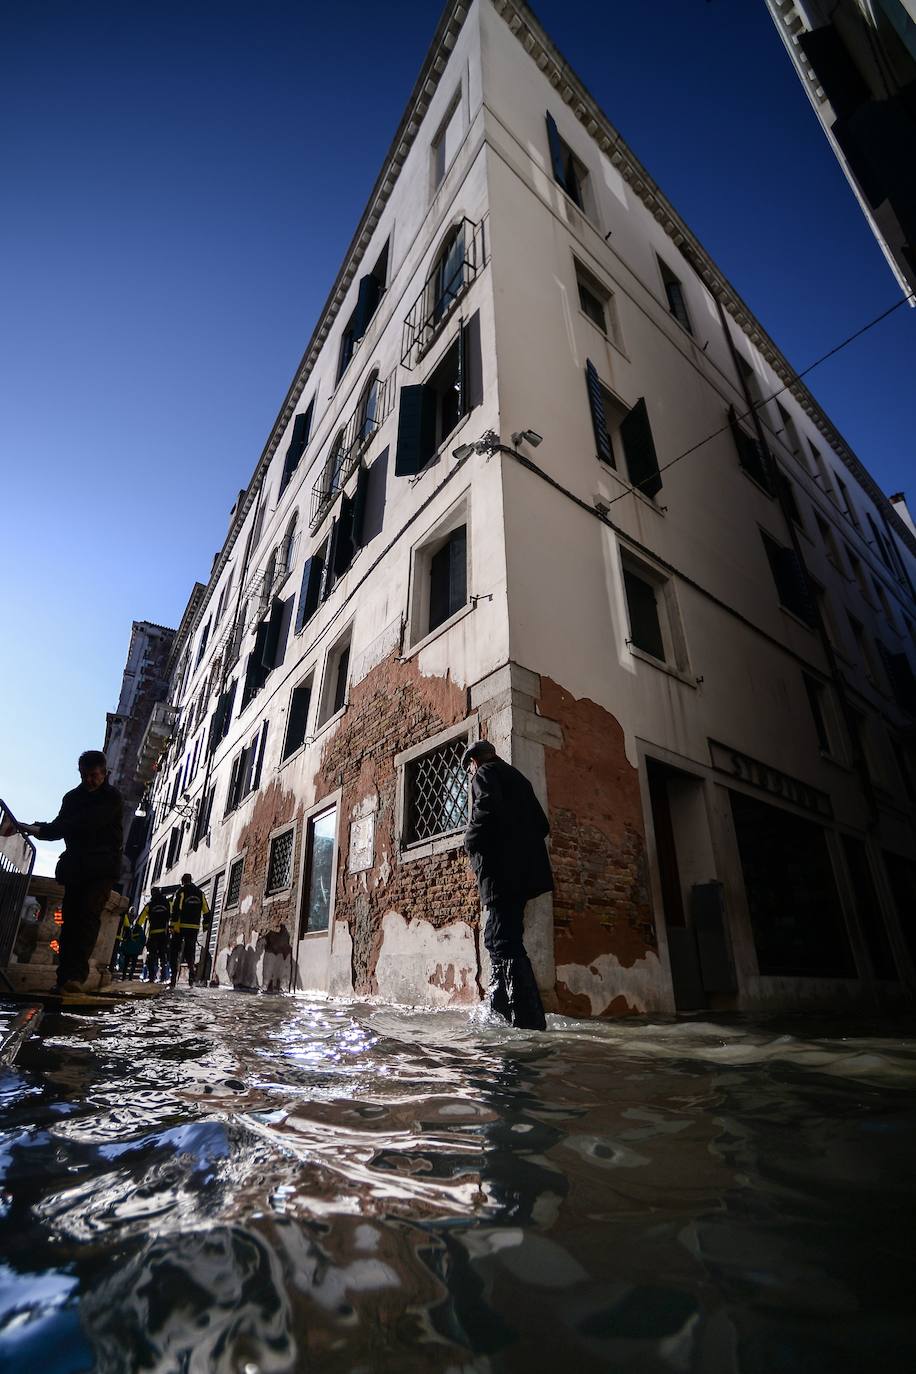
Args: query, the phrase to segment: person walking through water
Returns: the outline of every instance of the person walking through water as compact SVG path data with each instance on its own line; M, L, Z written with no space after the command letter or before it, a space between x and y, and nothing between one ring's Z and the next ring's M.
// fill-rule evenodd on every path
M65 849L56 866L55 879L64 886L57 981L58 992L78 993L89 974L89 960L98 937L102 913L121 870L123 843L123 802L121 794L108 782L107 760L103 752L90 749L79 756L78 765L81 783L63 797L58 815L53 821L20 826L22 833L44 840L65 840Z
M171 988L176 987L181 964L187 962L189 970L189 986L194 984L196 947L202 919L210 912L203 891L194 884L188 872L181 877L181 885L173 897L171 908L171 937L169 945L169 961L171 968Z
M120 937L119 964L122 979L133 980L137 965L146 943L146 933L144 925L131 908L124 916Z
M145 925L147 937L147 958L146 967L149 982L155 982L160 971L164 971L167 958L171 912L170 902L160 888L153 886L151 890L149 900L141 912L139 921Z
M482 739L471 746L464 755L464 766L471 769L471 814L463 842L477 880L480 903L486 910L484 942L492 963L492 980L488 993L493 1011L518 1028L545 1029L546 1021L541 998L523 940L526 901L553 889L553 879L545 842L550 824L526 776L500 758L491 742Z

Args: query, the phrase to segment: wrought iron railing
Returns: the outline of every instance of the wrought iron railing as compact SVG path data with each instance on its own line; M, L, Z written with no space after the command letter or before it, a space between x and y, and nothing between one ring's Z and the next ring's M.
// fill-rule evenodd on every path
M31 840L21 835L16 819L4 802L0 799L0 970L5 969L9 963L15 942L23 904L36 855L36 849Z
M433 268L403 323L401 363L411 370L424 355L449 319L454 308L486 263L486 219L476 223L465 217L453 231L437 257Z
M384 380L378 379L375 393L364 392L358 405L335 436L329 456L322 467L312 489L310 513L310 528L316 528L357 466L365 450L392 409L395 385L395 373Z

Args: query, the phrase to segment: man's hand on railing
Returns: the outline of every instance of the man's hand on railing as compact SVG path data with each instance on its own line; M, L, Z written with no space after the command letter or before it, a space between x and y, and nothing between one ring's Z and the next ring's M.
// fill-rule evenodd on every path
M21 834L28 836L37 837L39 836L42 824L40 821L32 824L16 823L16 827Z

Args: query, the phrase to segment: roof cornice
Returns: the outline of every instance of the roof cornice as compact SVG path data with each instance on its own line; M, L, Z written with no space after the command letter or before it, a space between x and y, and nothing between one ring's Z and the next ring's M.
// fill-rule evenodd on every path
M494 9L602 151L679 249L712 294L735 321L824 436L874 502L905 545L916 555L916 540L879 486L801 380L795 380L795 370L755 316L703 247L552 42L524 0L491 0Z

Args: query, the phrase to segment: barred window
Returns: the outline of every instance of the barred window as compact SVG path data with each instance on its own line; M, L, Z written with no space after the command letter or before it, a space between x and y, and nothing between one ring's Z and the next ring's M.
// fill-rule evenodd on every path
M462 765L462 758L467 746L467 738L461 737L443 744L406 765L405 842L409 844L424 841L463 829L468 821L469 791L468 775Z
M266 895L271 895L290 886L292 878L294 835L294 828L292 827L271 840L266 891Z
M226 897L226 907L230 908L239 904L241 883L244 861L244 857L240 857L234 861L230 868Z

